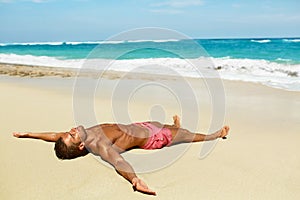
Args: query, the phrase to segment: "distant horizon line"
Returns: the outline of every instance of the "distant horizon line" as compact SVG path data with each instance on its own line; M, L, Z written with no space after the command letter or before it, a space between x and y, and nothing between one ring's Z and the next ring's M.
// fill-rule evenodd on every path
M85 43L102 42L106 42L104 41L111 42L115 42L130 41L134 42L135 41L170 41L179 40L177 41L183 40L187 40L185 39L175 39L169 38L171 39L141 39L131 40L133 39L125 40L79 40L72 40L66 41L68 40L64 40L40 41L9 41L11 42L4 41L0 41L1 44L28 44L33 43L31 44L37 43L35 44L44 43L62 43L60 44L67 43L82 43L87 42ZM300 36L289 36L283 37L285 36L279 36L263 37L257 36L259 37L210 37L212 38L206 37L192 37L189 39L198 40L221 40L240 39L261 39L259 40L268 39L300 39Z

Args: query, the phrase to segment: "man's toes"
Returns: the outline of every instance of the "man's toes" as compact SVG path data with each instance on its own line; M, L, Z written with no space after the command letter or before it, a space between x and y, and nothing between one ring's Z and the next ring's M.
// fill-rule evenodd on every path
M176 115L174 115L173 118L173 122L176 127L180 128L180 118Z
M230 127L229 126L225 126L225 128L227 132L228 133L230 129Z
M179 119L178 115L174 115L173 118L174 122L179 120Z

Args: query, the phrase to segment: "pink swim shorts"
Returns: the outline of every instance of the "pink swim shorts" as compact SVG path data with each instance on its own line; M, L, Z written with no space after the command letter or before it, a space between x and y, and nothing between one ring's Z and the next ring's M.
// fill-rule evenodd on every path
M148 139L147 143L143 146L140 148L149 150L152 149L159 149L165 146L169 146L171 144L172 140L172 135L171 131L167 128L159 128L152 124L148 122L144 122L140 123L136 123L148 129L150 133L150 137Z

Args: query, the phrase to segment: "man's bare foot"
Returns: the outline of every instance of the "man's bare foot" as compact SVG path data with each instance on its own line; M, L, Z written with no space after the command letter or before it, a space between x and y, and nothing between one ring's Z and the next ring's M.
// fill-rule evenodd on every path
M224 139L228 138L226 137L228 134L230 128L228 127L230 126L225 126L218 132L220 132L220 136L219 137L223 139Z
M173 118L173 126L177 127L175 128L180 128L181 124L180 126L180 117L178 115L174 115Z

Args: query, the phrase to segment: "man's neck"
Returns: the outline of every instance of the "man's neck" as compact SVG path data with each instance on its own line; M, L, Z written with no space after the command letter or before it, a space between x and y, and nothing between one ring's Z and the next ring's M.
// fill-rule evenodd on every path
M79 136L82 142L84 142L85 141L87 137L87 133L84 127L80 125L80 126L77 127L77 129L79 132Z

